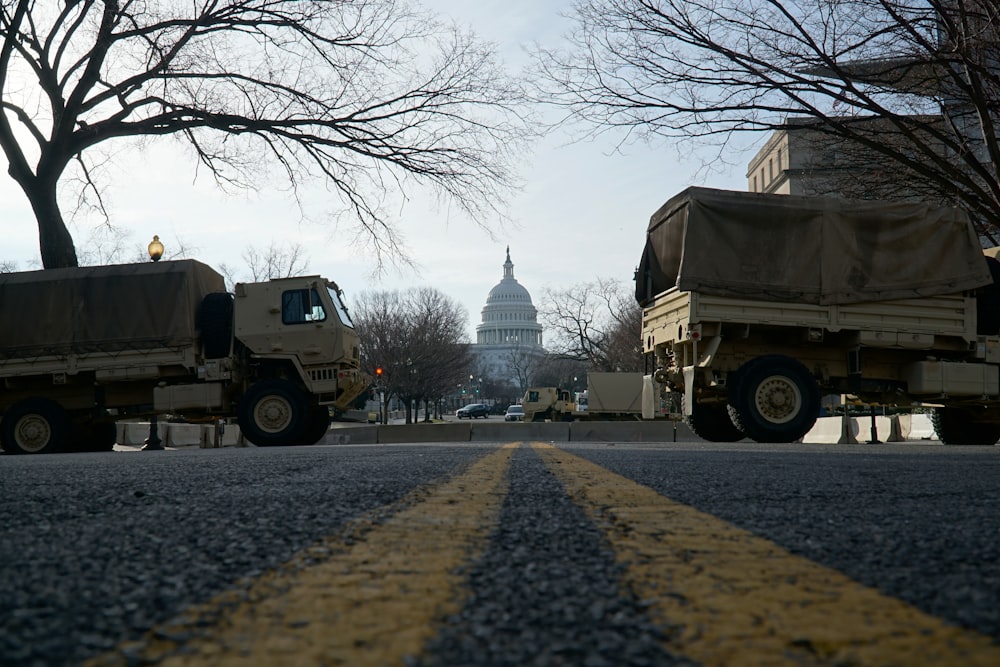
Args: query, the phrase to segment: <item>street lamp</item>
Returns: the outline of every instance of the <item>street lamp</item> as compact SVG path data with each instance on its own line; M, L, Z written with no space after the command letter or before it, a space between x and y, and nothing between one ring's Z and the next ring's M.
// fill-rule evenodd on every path
M148 244L147 248L151 261L157 262L162 258L164 251L164 246L160 241L158 235L154 235L152 241Z
M150 450L163 450L162 441L158 434L158 426L157 417L154 406L154 411L150 418L150 422L149 435L142 448L143 451ZM154 235L152 241L148 244L147 249L152 262L157 262L162 258L164 251L164 246L160 241L158 235Z

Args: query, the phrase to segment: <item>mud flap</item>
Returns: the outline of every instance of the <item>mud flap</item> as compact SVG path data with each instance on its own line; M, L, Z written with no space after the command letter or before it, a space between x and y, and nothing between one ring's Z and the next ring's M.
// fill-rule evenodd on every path
M685 417L689 417L692 412L692 407L694 403L693 392L695 366L683 366L684 390L684 396L683 413Z
M654 382L653 375L644 375L642 381L641 413L644 420L652 420L659 416L657 413L659 393L658 383Z

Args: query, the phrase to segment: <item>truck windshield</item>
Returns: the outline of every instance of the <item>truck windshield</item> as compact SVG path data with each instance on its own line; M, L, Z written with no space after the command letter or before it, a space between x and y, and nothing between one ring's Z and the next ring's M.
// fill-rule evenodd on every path
M329 293L330 298L342 323L349 328L353 328L353 324L349 315L347 309L342 300L339 290L328 284L327 288Z

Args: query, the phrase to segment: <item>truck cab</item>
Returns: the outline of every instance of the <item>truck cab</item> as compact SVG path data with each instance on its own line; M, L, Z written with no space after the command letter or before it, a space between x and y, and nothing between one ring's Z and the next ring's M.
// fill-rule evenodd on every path
M260 283L238 283L235 287L235 306L234 329L235 337L251 355L268 359L271 364L282 362L293 365L309 392L320 397L320 404L332 404L344 411L359 392L350 389L356 385L368 385L360 370L360 341L343 300L341 291L335 283L318 276L301 277L276 279ZM350 395L346 402L337 398L342 395Z
M533 387L527 389L523 397L522 402L524 413L524 421L532 421L539 422L548 419L558 419L565 415L572 415L576 407L569 391L552 387Z

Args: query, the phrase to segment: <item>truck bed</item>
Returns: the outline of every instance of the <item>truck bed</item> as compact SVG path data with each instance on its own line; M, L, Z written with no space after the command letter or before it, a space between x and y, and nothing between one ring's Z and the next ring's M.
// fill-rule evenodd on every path
M23 356L12 358L0 358L0 377L34 376L38 375L73 376L80 374L93 373L100 382L157 378L168 369L174 369L174 372L194 374L197 364L194 345L168 348L164 347L136 350L123 350L111 354L103 352Z
M862 344L878 347L932 348L936 337L952 337L968 343L976 339L976 304L973 298L958 294L901 300L829 305L752 300L684 291L673 288L658 295L644 310L642 331L644 351L648 353L665 344L690 341L689 330L692 326L716 323L796 327L832 332L857 331Z

